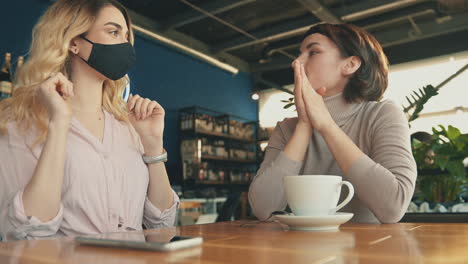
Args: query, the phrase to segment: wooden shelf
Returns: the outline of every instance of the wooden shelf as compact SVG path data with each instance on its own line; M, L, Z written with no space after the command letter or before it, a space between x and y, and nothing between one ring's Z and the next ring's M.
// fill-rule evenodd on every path
M251 182L247 182L241 181L242 182L237 181L233 182L216 181L212 181L206 180L208 181L202 181L198 180L194 182L196 183L194 184L209 185L249 185L250 183Z
M230 182L230 184L239 185L249 185L250 183L251 182L236 181L232 182Z
M229 139L246 142L249 143L255 143L256 141L252 139L249 139L238 137L231 135L223 133L218 133L220 132L201 130L197 129L193 130L194 129L190 130L180 130L184 133L191 133L200 135L211 136L221 137L222 138Z
M248 160L232 159L223 157L213 156L206 155L202 155L201 159L204 160L211 160L224 161L228 162L243 163L257 163L257 161L255 160Z
M208 155L202 155L201 159L204 160L214 160L227 161L230 159L228 158L223 157Z
M247 179L247 175L252 175L259 165L258 155L259 151L257 139L258 125L258 121L252 121L245 118L200 107L194 106L181 109L179 109L179 132L181 141L187 140L191 140L187 146L189 148L180 151L185 155L184 158L191 160L191 166L196 170L183 170L182 177L182 181L185 187L190 188L201 188L232 189L245 191L250 182L231 182L230 173L239 170L238 177L232 179ZM199 179L197 170L207 163L209 169L215 170L224 171L224 181L210 181L207 176L204 181ZM216 152L204 151L207 155L200 153L200 142L203 145L211 146L215 149L219 147L220 152ZM245 125L239 130L237 129L240 124ZM238 152L232 150L245 150L245 152ZM240 137L243 136L250 136L250 138ZM215 144L219 141L222 145ZM221 153L223 156L216 156Z
M198 180L194 183L199 184L215 185L219 185L228 184L228 182L220 181L208 181L210 180L202 181Z

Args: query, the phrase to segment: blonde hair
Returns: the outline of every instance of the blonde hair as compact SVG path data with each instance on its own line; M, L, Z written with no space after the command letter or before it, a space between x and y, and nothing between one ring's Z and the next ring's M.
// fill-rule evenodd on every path
M56 0L43 15L33 29L32 40L28 59L19 72L15 74L13 97L0 101L0 134L8 133L7 125L11 122L16 122L23 132L33 127L38 130L39 134L35 144L43 142L46 138L48 127L48 114L46 109L39 101L36 93L37 87L54 73L59 72L70 79L70 58L69 47L72 39L87 32L94 23L99 12L103 7L111 5L119 9L125 17L129 31L129 42L133 44L133 35L130 19L124 7L114 0ZM115 81L105 80L103 87L103 105L104 109L115 116L117 120L128 122L128 113L125 107L125 103L122 97L125 87L129 81L128 76Z

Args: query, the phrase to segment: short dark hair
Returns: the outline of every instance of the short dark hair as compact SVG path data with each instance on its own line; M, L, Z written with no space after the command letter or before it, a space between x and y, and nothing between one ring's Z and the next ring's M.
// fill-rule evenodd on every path
M388 85L388 61L379 42L369 33L363 29L357 26L349 24L336 24L322 23L311 27L304 35L303 40L311 34L318 33L327 37L335 43L340 51L341 55L344 57L356 56L360 58L361 64L359 68L350 79L343 92L343 96L347 102L372 101L380 101Z

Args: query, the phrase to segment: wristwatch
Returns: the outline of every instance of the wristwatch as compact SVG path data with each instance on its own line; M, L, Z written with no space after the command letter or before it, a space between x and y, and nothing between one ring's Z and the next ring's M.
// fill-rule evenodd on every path
M143 160L146 164L151 164L155 163L166 162L167 160L167 152L164 148L163 151L164 152L160 155L156 156L148 156L144 155L142 156Z

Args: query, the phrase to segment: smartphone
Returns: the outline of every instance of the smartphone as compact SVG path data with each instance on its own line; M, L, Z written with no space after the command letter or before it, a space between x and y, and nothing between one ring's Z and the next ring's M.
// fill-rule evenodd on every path
M169 236L159 233L150 233L144 234L140 232L118 232L114 233L108 233L90 236L76 236L74 240L81 244L98 246L113 247L129 248L159 251L170 251L192 247L201 245L203 241L203 237L177 236Z

